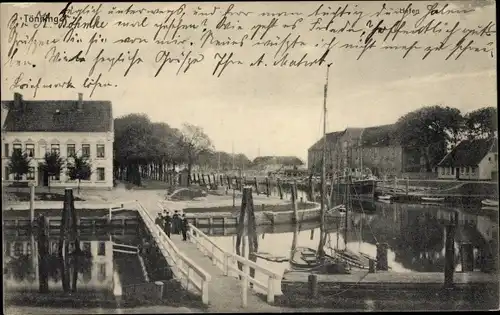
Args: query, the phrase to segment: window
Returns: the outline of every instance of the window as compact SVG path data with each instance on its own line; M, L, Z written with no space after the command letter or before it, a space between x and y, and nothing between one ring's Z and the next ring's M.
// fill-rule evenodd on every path
M34 167L30 167L26 176L26 179L29 180L34 180L35 178L35 171Z
M97 168L97 181L105 181L105 169L103 168Z
M67 147L67 157L70 157L75 155L76 153L75 144L68 144Z
M105 256L106 253L105 242L99 242L98 253L99 256Z
M82 156L89 157L90 157L90 145L88 144L82 144Z
M60 152L60 145L58 144L51 144L51 153L55 153L59 154Z
M450 175L450 169L448 166L446 169L446 175Z
M26 144L26 152L28 157L34 157L35 155L35 145L33 144Z
M461 173L464 174L465 172L465 167L461 167Z
M97 144L96 147L96 152L97 158L104 158L105 156L105 145L103 144Z
M471 167L471 173L473 174L477 173L476 172L477 167Z
M466 167L466 174L469 174L470 170L470 167Z
M9 145L10 144L6 143L4 145L4 155L5 157L9 157Z
M451 170L451 175L454 175L455 173L455 168L452 167Z
M99 265L98 279L100 282L104 282L106 279L106 263L102 263L100 264Z
M444 175L445 175L445 169L443 166L441 169L441 174Z
M20 153L22 152L22 145L20 144L14 144L13 147L13 154L15 151L19 151L17 152Z

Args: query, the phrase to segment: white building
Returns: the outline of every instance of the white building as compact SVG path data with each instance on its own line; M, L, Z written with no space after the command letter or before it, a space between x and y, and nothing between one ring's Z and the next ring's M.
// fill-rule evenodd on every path
M114 131L112 109L112 104L108 101L84 101L81 92L77 100L56 100L28 101L24 100L21 94L15 92L13 101L2 101L2 116L6 110L6 115L2 119L2 180L7 181L12 180L33 181L39 186L48 186L50 181L50 187L76 187L78 183L69 179L64 168L60 175L50 178L38 168L39 162L43 161L46 152L52 152L57 151L63 159L67 160L68 156L73 154L89 156L92 167L92 173L89 179L81 181L81 187L99 187L112 189L113 185L113 153ZM30 172L16 179L14 174L9 174L8 164L14 150L19 150L28 154L32 168Z
M486 139L463 140L451 151L448 153L438 165L438 178L443 179L457 179L480 180L496 180L498 177L498 147L496 138Z

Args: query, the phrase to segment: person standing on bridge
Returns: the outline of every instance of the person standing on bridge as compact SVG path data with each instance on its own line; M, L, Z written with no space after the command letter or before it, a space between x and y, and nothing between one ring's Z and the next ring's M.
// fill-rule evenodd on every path
M182 231L183 241L187 241L187 233L189 226L188 220L187 219L184 213L182 216L182 222L181 229Z
M159 225L160 227L163 226L163 220L162 215L159 211L157 218L155 220L155 224Z
M176 210L172 218L172 229L173 234L180 234L181 226L180 221L181 221L177 210Z
M172 218L170 216L169 212L166 212L166 214L164 218L164 231L169 238L170 238L171 230Z

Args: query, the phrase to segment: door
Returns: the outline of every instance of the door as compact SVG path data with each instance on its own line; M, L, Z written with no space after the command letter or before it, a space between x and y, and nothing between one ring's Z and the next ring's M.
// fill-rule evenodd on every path
M455 167L456 178L457 180L460 179L460 169L458 166L456 169Z

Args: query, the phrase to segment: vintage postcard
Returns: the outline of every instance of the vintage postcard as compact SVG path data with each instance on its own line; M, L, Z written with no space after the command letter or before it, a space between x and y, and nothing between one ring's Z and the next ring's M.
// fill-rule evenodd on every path
M4 313L11 314L302 312L497 310L499 303L499 236L496 3L492 0L460 1L362 1L113 2L1 3L1 141L3 271Z

